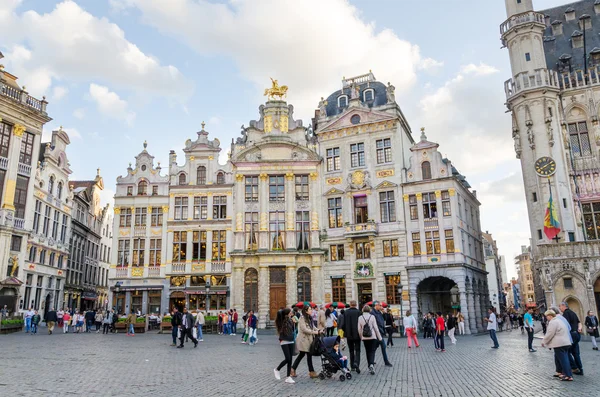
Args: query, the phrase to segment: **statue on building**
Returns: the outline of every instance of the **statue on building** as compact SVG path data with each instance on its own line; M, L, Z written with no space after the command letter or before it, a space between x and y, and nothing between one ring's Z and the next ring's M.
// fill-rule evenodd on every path
M533 149L535 148L535 138L531 125L527 127L527 135L530 148Z
M321 99L319 103L319 116L320 118L324 118L327 117L326 106L327 108L328 101L321 97Z
M552 129L550 122L547 127L547 130L548 140L551 147L554 146L555 140L554 142L553 131L553 127Z
M268 100L277 100L275 99L282 100L287 95L288 87L284 85L280 86L278 83L278 80L271 78L272 83L272 87L267 89L265 89L264 96L268 96Z
M514 148L515 150L517 160L518 159L520 159L520 156L522 151L520 137L518 133L518 131L513 131Z
M388 103L392 102L391 103L395 102L395 87L389 82L388 81L388 85L386 88L386 94L388 102Z
M589 174L586 174L585 177L586 189L588 193L592 193L593 192L593 188L591 178Z
M351 99L357 99L359 96L359 87L355 84L353 83L351 87L351 91L350 93Z

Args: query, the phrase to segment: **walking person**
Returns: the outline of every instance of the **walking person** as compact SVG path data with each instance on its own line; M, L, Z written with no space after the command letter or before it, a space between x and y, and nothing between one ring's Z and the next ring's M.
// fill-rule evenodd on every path
M134 328L135 322L136 324L137 318L135 312L136 311L131 310L129 315L127 317L126 322L127 332L127 336L135 336Z
M379 330L376 319L371 313L372 310L370 306L366 305L363 308L361 316L358 319L358 332L365 348L367 358L368 368L371 375L375 375L374 368L375 361L374 360L377 343L382 341L382 337Z
M52 335L55 325L57 321L57 315L55 310L54 310L51 306L49 310L45 315L45 321L47 325L48 329L48 335Z
M29 333L31 329L32 322L31 321L32 318L35 313L33 309L31 308L29 308L24 314L25 325L25 329L26 333Z
M104 317L101 311L98 311L95 316L96 333L99 333L104 319Z
M403 322L405 328L405 332L407 336L407 340L408 348L411 348L411 343L413 340L416 348L420 347L419 343L417 339L417 322L415 318L412 314L410 310L405 312L405 316Z
M357 307L357 302L353 299L350 303L350 308L344 311L343 331L349 350L351 370L355 370L359 375L360 373L361 340L358 330L358 320L361 314Z
M532 315L533 313L533 308L529 308L527 312L524 316L524 325L528 335L528 346L529 352L535 352L537 351L533 348L534 328L534 323Z
M232 320L232 331L234 336L235 336L237 332L238 314L236 309L233 309Z
M171 315L172 337L172 342L171 346L177 346L177 339L178 333L181 323L181 315L176 306L174 306Z
M293 313L289 307L278 311L275 323L277 332L279 336L279 342L284 355L284 359L274 371L275 379L281 380L280 371L284 366L287 366L287 376L284 382L292 384L295 383L291 375L293 352L294 354L295 326L292 320Z
M72 319L72 323L71 323L74 330L74 333L80 333L81 329L83 325L83 314L80 312L75 312L73 315Z
M491 348L498 349L500 345L499 346L498 340L496 335L497 325L497 321L494 307L488 309L488 318L484 318L484 321L488 322L487 329L494 344Z
M458 322L459 333L460 335L464 335L465 333L465 319L463 314L459 311L457 316Z
M330 308L327 308L325 312L325 320L326 336L333 336L334 332L334 323L338 322L337 321L337 318Z
M437 315L435 323L436 323L436 351L446 352L445 351L444 339L445 329L445 322L443 317L442 312L437 312Z
M394 331L394 321L393 316L389 311L387 308L384 311L383 315L385 323L385 331L388 337L387 343L386 345L387 347L395 345L393 343L393 338L392 338Z
M64 326L64 311L61 309L57 311L57 324L59 328L63 328Z
M205 323L205 319L204 314L200 311L198 311L196 319L196 325L197 329L198 339L199 342L203 342L203 327Z
M318 311L317 318L317 328L324 331L326 328L326 316L325 311L323 305L321 305Z
M71 321L71 316L68 310L64 312L63 317L63 333L69 333L69 328Z
M218 317L218 333L220 336L223 332L223 319L222 312L219 312Z
M570 333L572 340L572 344L569 353L569 361L574 374L579 375L583 375L584 373L580 353L579 343L581 338L582 325L576 313L571 310L566 302L561 302L559 307L562 312L562 316L566 319L570 326Z
M457 322L457 317L453 314L448 314L448 319L446 324L447 330L447 332L452 344L456 344L457 341L454 335L455 335L456 327L458 320Z
M198 344L198 340L193 336L192 330L194 326L194 319L192 314L188 311L187 307L184 307L183 312L181 316L181 323L179 327L181 331L180 340L180 345L176 348L184 348L184 340L186 337L192 340L194 344L194 348L196 348Z
M243 315L242 320L244 328L244 331L241 338L241 342L242 344L246 344L247 343L248 333L247 322L249 311Z
M318 376L314 370L310 348L313 342L315 336L322 332L313 325L312 317L313 309L308 305L304 305L298 325L298 335L296 341L299 353L292 366L291 375L293 377L297 377L296 370L302 360L306 355L309 374L309 378L317 378Z
M594 315L592 311L590 310L585 320L585 324L587 332L591 339L593 347L593 350L598 350L598 347L596 339L599 335L598 327L599 323L598 318Z
M108 334L110 330L110 326L111 326L114 314L115 313L111 310L109 311L108 311L102 322L103 324L103 334Z
M41 317L38 312L39 311L35 310L33 315L31 318L31 329L32 335L37 333L39 322L41 321Z
M553 310L549 310L544 313L548 321L547 330L542 342L542 347L546 347L554 350L555 363L557 372L554 376L559 378L563 381L573 381L571 366L568 357L568 352L571 346L571 340L568 328L568 323L560 320L557 315Z
M248 335L249 345L252 346L256 344L257 342L257 336L256 332L258 320L257 316L255 315L253 310L251 310L248 314L248 318L247 322L248 326Z
M386 367L390 367L394 366L388 360L385 341L383 339L386 335L385 321L383 316L381 303L379 301L375 301L374 304L375 309L370 312L375 317L379 332L382 338L376 346L376 349L381 348L383 359Z

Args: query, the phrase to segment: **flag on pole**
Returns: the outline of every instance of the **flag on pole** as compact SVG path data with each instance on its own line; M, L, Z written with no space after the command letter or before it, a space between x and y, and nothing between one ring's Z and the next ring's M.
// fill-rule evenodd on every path
M550 195L545 215L544 224L544 232L547 237L551 240L555 238L559 233L561 231L559 222L557 218L556 210L553 203L551 187L549 179L549 189Z

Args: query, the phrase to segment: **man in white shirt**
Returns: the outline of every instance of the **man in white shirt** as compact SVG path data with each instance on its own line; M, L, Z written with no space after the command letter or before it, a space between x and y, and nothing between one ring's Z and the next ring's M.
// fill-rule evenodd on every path
M497 320L495 312L495 308L491 308L487 310L489 314L488 318L483 319L488 322L487 329L489 332L491 338L495 345L491 347L498 350L499 346L499 345L496 334L497 326Z
M29 332L31 328L31 321L34 314L34 312L32 308L28 308L30 309L26 311L24 315L25 323L26 333L30 333Z

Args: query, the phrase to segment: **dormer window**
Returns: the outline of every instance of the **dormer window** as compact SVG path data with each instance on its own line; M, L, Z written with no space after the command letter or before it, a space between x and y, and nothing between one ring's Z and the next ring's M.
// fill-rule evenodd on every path
M553 34L555 36L564 34L563 33L563 25L561 21L557 20L556 20L551 23Z
M565 10L565 17L566 21L571 21L575 20L576 14L575 15L575 10L571 7L570 7Z
M217 175L217 178L216 183L219 184L224 184L225 182L225 177L223 172L219 172Z
M600 0L596 0L594 4L594 9L596 14L600 14Z
M147 195L147 183L145 180L141 180L138 184L138 188L137 193L140 197L141 196Z
M206 167L204 166L199 166L197 169L197 185L205 185L206 183Z
M186 185L186 174L184 173L180 173L178 179L178 184L181 185Z
M592 27L592 21L590 15L587 14L583 14L579 19L579 23L580 29L584 30L585 29L591 29Z
M133 194L133 186L127 186L127 196L132 196Z
M48 193L52 195L53 194L55 178L52 175L49 179L48 188Z
M572 33L571 37L572 43L572 48L582 48L583 46L583 34L580 30L576 30Z
M158 195L158 187L157 185L153 185L152 188L152 196L154 196Z
M590 57L591 63L592 65L596 65L600 64L600 48L596 47L590 52Z
M364 102L369 102L374 100L374 90L372 89L366 89L363 93L363 98Z
M343 108L348 106L348 96L346 95L340 95L342 96L338 97L338 107Z
M422 179L425 180L432 179L431 168L430 162L426 161L424 161L421 166L422 168Z

